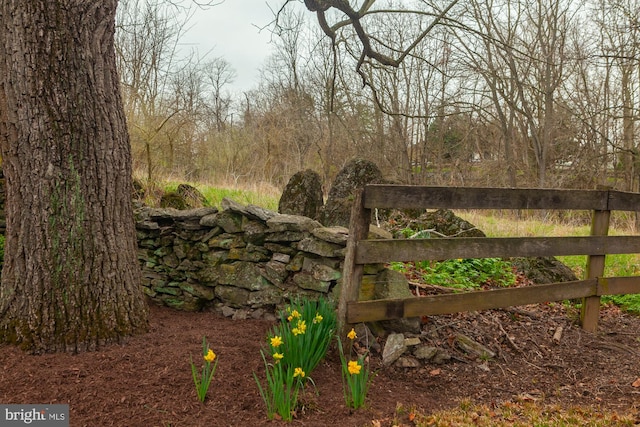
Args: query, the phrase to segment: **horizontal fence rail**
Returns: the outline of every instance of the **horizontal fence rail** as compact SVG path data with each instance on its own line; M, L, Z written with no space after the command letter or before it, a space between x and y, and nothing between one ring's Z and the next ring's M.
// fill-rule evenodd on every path
M640 236L608 236L610 214L612 210L640 211L640 194L606 190L567 190L439 187L387 185L368 185L356 193L351 215L350 229L344 266L343 283L338 309L339 321L345 326L353 323L501 308L513 306L583 298L581 320L583 329L596 331L601 296L640 293L640 277L603 277L605 256L611 254L640 253ZM570 282L409 298L397 300L357 301L365 264L465 258L562 256L564 255L588 255L585 280ZM503 209L592 210L591 235L582 237L449 238L419 239L367 239L372 210L377 209Z
M403 262L421 260L439 260L459 258L531 257L543 256L598 255L634 253L640 253L640 238L636 236L586 236L582 237L536 237L514 238L454 238L374 240L364 240L357 242L356 262L362 264L383 263L391 260Z
M481 209L582 210L619 210L636 211L640 205L640 194L608 190L558 190L534 189L478 188L440 187L389 185L367 185L364 189L364 208L422 209Z
M348 303L347 323L355 323L430 315L451 314L466 311L474 311L503 308L514 306L608 295L617 295L640 292L640 284L637 277L617 277L613 278L602 278L568 282L557 284L536 285L524 287L428 296L404 299L388 300L378 300Z

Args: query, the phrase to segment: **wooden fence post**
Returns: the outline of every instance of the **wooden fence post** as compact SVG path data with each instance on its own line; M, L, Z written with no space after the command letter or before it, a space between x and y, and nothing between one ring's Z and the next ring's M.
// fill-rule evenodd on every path
M357 246L357 242L367 238L369 230L369 226L371 218L371 209L364 209L363 202L363 189L357 189L354 195L355 196L350 218L349 231L343 268L343 276L337 311L338 329L343 340L348 328L347 319L347 306L350 301L358 301L360 285L363 274L363 265L355 263L355 258Z
M600 296L593 296L591 297L583 298L581 313L581 324L583 329L590 332L596 332L599 319ZM595 236L606 236L608 233L610 218L610 210L595 210L593 213L590 235ZM587 260L586 271L586 279L590 279L602 277L604 273L605 261L606 255L589 255Z

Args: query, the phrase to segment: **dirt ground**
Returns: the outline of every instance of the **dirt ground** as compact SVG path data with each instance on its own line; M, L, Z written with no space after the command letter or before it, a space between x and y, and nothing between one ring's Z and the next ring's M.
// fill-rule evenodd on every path
M380 354L373 354L372 363L377 373L371 385L367 408L351 412L344 405L337 352L334 347L312 375L317 390L305 392L302 406L293 422L268 421L252 372L262 378L264 370L259 353L272 322L261 320L232 320L212 312L188 313L150 306L150 333L128 339L127 345L113 345L91 353L30 356L13 347L0 347L0 403L69 403L71 426L351 426L391 426L397 404L416 407L425 413L458 405L461 399L468 398L478 403L496 403L517 399L535 399L548 404L597 406L603 411L633 414L640 419L640 318L619 312L615 307L603 309L599 332L594 335L583 331L573 323L576 314L559 304L520 307L516 310L501 310L425 318L423 332L431 344L447 350L454 358L442 365L428 365L418 368L382 367ZM197 400L189 366L189 356L199 357L204 334L219 357L218 370L204 405ZM455 347L451 339L456 333L464 333L495 351L498 355L489 362L470 358ZM557 342L552 337L561 325L563 334ZM409 421L400 419L401 424L412 425Z

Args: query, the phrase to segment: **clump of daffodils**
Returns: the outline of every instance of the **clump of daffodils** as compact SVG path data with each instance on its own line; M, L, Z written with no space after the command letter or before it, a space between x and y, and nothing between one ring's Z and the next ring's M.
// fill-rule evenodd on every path
M270 337L278 337L281 342L277 348L279 353L283 354L282 363L294 367L300 367L308 375L313 371L320 361L324 357L335 334L337 321L334 305L322 298L316 301L310 300L294 301L280 313L280 322L274 327Z
M262 357L265 365L266 382L264 387L254 372L254 377L266 406L268 419L272 419L276 414L285 420L291 420L292 415L295 411L299 392L307 382L313 383L309 375L325 355L335 333L337 320L334 305L323 299L315 301L294 301L284 310L280 314L280 321L270 332L267 338L268 351L261 350Z

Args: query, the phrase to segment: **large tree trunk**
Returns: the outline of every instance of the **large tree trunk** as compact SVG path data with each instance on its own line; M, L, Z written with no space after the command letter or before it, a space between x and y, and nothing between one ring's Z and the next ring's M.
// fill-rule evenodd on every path
M131 163L130 148L118 85L114 49L115 15L117 0L3 0L0 4L0 143L7 186L5 259L0 290L0 342L16 343L33 353L92 350L105 343L118 342L125 336L145 331L147 327L147 308L140 286L140 275L136 257L136 241L131 201Z

